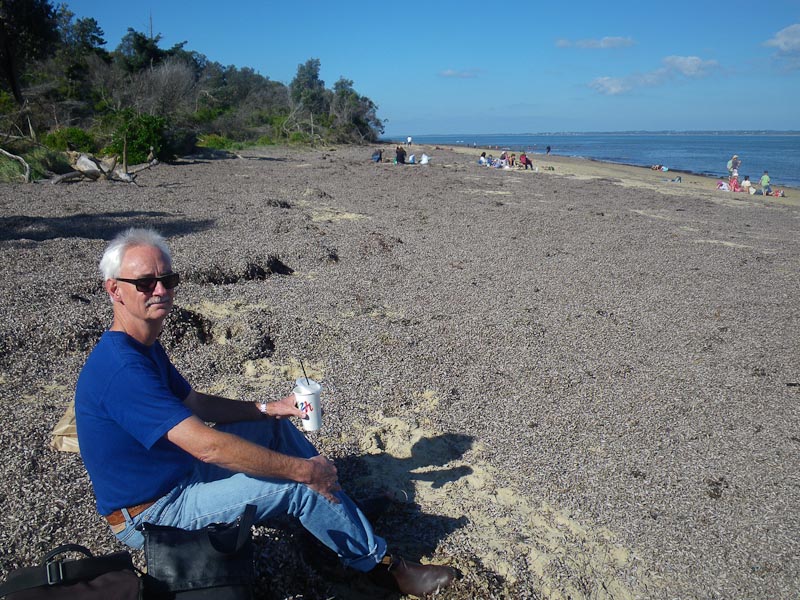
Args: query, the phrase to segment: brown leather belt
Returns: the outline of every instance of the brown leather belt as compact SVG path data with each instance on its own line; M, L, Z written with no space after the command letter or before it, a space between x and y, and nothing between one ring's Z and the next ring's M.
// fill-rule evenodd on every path
M126 522L126 516L122 513L122 509L118 509L105 517L110 525L113 526L119 525ZM131 518L135 517L153 505L156 501L151 501L126 508Z

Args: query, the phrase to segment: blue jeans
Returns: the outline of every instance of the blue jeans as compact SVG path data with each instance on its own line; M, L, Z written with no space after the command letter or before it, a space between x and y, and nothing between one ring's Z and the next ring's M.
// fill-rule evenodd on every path
M386 554L386 542L380 537L376 536L365 516L343 492L335 493L341 503L335 504L303 484L281 479L252 477L197 460L192 472L173 489L136 517L127 519L125 528L115 534L120 541L133 548L142 548L145 538L135 527L143 522L171 526L191 530L202 528L212 523L232 522L241 515L246 504L257 505L256 523L272 517L289 514L297 517L305 528L340 557L344 565L363 572L371 570ZM217 429L236 435L280 453L306 458L314 457L319 453L300 431L287 419L266 419L268 420L219 425Z

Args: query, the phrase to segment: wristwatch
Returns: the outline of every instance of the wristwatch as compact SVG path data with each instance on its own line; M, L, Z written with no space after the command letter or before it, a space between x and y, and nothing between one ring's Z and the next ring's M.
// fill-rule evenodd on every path
M258 409L265 417L269 417L267 410L267 404L266 400L261 402L256 402L256 405Z

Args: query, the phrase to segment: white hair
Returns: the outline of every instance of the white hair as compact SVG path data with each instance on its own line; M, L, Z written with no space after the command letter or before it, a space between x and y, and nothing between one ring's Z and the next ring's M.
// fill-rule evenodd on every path
M171 256L169 248L164 237L152 229L136 228L131 228L117 235L108 245L99 263L99 269L105 280L116 278L119 274L125 252L132 247L147 246L158 248L171 264Z

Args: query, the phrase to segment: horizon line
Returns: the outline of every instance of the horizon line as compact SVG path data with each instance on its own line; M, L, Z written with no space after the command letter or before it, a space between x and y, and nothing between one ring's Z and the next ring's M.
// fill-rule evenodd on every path
M413 135L428 137L435 136L532 136L557 135L593 135L616 134L752 134L771 134L800 135L800 130L758 129L718 130L713 129L701 130L670 130L666 129L654 130L640 129L636 130L613 130L591 131L559 131L515 133L503 132L481 133L418 133ZM408 134L382 134L381 137L408 137Z

